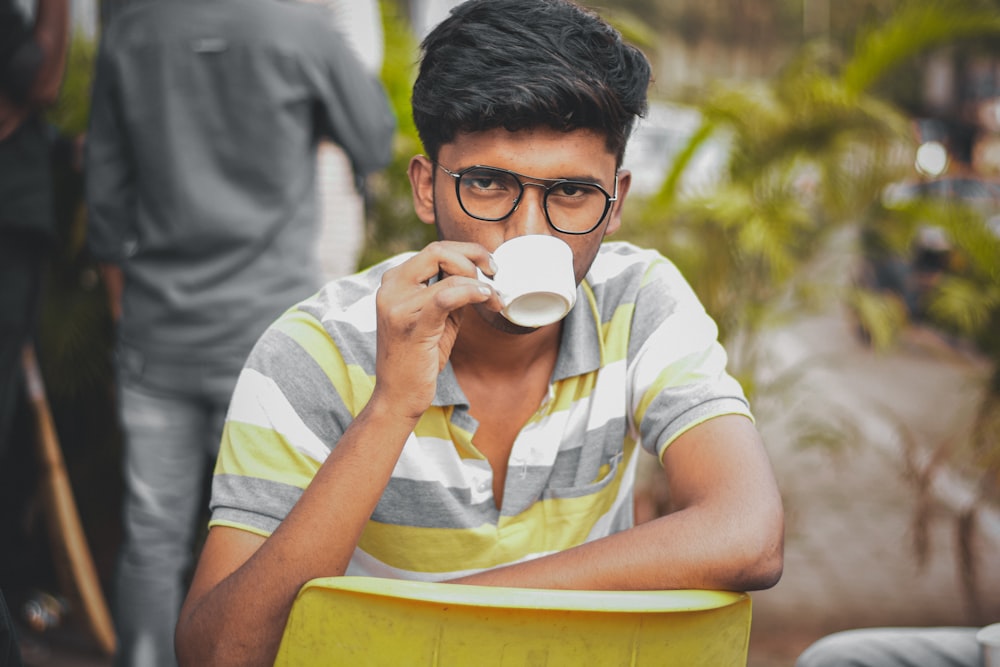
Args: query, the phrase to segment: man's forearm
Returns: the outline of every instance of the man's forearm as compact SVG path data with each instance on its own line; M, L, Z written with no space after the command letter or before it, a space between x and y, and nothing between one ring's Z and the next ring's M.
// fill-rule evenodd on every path
M39 0L32 38L41 54L40 61L33 59L36 68L26 77L24 90L6 90L0 93L0 140L6 139L18 129L25 120L39 109L53 104L57 100L64 72L69 40L69 0Z
M41 106L53 104L57 99L65 70L67 53L69 44L69 0L38 0L34 37L43 54L42 64L29 94L30 100Z
M383 413L370 403L344 435L291 512L274 533L257 547L233 573L212 573L212 561L228 562L235 552L211 534L178 624L177 649L182 665L272 665L291 606L299 589L310 579L344 574L362 531L390 478L393 467L414 424Z
M693 589L747 591L769 588L775 584L781 572L781 518L746 517L724 520L712 519L703 512L692 510L668 515L633 528L571 549L533 560L464 577L452 582L464 584L580 590L660 590Z
M28 100L33 106L48 106L57 100L65 69L69 42L69 0L38 0L36 16L33 34L34 39L42 53L42 62L29 93Z
M784 517L781 498L761 441L750 422L743 416L729 415L712 419L688 430L668 447L663 459L675 512L619 533L556 554L462 579L462 583L527 587L583 589L642 590L690 588L736 590L755 590L772 587L781 575L783 564Z
M14 132L24 121L30 114L31 110L26 106L15 104L0 94L0 141L4 140Z
M99 272L105 287L109 312L113 321L116 322L120 319L122 307L121 307L124 284L123 274L120 266L115 264L107 263L101 263L99 266Z

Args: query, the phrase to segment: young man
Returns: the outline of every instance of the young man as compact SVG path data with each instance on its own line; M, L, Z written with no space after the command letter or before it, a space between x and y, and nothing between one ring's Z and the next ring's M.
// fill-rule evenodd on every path
M648 61L599 18L564 0L473 0L460 6L428 36L413 96L414 117L428 155L413 157L409 171L417 215L438 230L440 241L333 284L289 312L262 337L248 361L234 395L214 483L212 526L177 628L178 655L188 664L268 664L273 661L293 598L304 583L314 577L358 574L506 586L589 589L759 589L774 585L782 572L782 505L764 450L737 382L728 376L714 325L674 267L657 253L601 241L619 228L631 174L619 168L634 118L644 112L650 74ZM493 273L491 252L507 239L529 234L556 235L573 249L578 301L564 321L536 329L519 328L501 317L498 297L475 272ZM676 512L632 528L632 487L639 444L661 458ZM508 216L488 222L469 192L504 185L513 189ZM550 219L556 197L596 187L605 206Z

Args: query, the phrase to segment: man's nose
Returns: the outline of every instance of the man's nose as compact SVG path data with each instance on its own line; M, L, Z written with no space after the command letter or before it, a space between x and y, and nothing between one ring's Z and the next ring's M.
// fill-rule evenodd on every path
M535 234L549 234L552 230L548 223L545 208L545 196L547 192L544 185L533 183L524 183L524 189L514 211L509 218L507 226L507 238Z

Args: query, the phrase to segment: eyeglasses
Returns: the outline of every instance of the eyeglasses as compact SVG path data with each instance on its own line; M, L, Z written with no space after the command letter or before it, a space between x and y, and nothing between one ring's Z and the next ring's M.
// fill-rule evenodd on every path
M618 195L618 175L615 176L615 192L613 196L596 183L564 179L548 179L531 177L501 168L477 165L453 172L438 163L442 171L455 179L456 195L463 212L476 219L489 222L500 222L512 215L520 203L526 186L540 187L544 190L543 205L547 221L552 228L564 234L583 235L594 231L601 224ZM523 178L541 182L524 182Z

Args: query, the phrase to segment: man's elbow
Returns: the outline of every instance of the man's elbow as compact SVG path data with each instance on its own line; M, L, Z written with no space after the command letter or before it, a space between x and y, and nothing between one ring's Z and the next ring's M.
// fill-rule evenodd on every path
M198 664L199 660L193 648L193 644L190 629L190 623L187 622L186 616L182 613L175 628L174 641L174 647L179 665L189 665ZM200 660L201 664L207 664L204 660Z
M178 625L174 638L174 645L177 662L180 667L195 666L203 666L223 667L227 665L244 665L249 663L240 662L236 659L237 651L227 644L228 638L223 636L214 641L204 643L204 645L199 645L198 639Z
M776 585L783 574L784 534L783 520L770 522L770 526L758 529L755 534L745 541L745 546L742 551L741 566L736 573L738 584L733 589L747 591L768 589Z
M783 549L779 546L766 553L762 553L751 566L746 569L743 574L744 583L740 590L748 591L769 589L779 582L783 572Z

